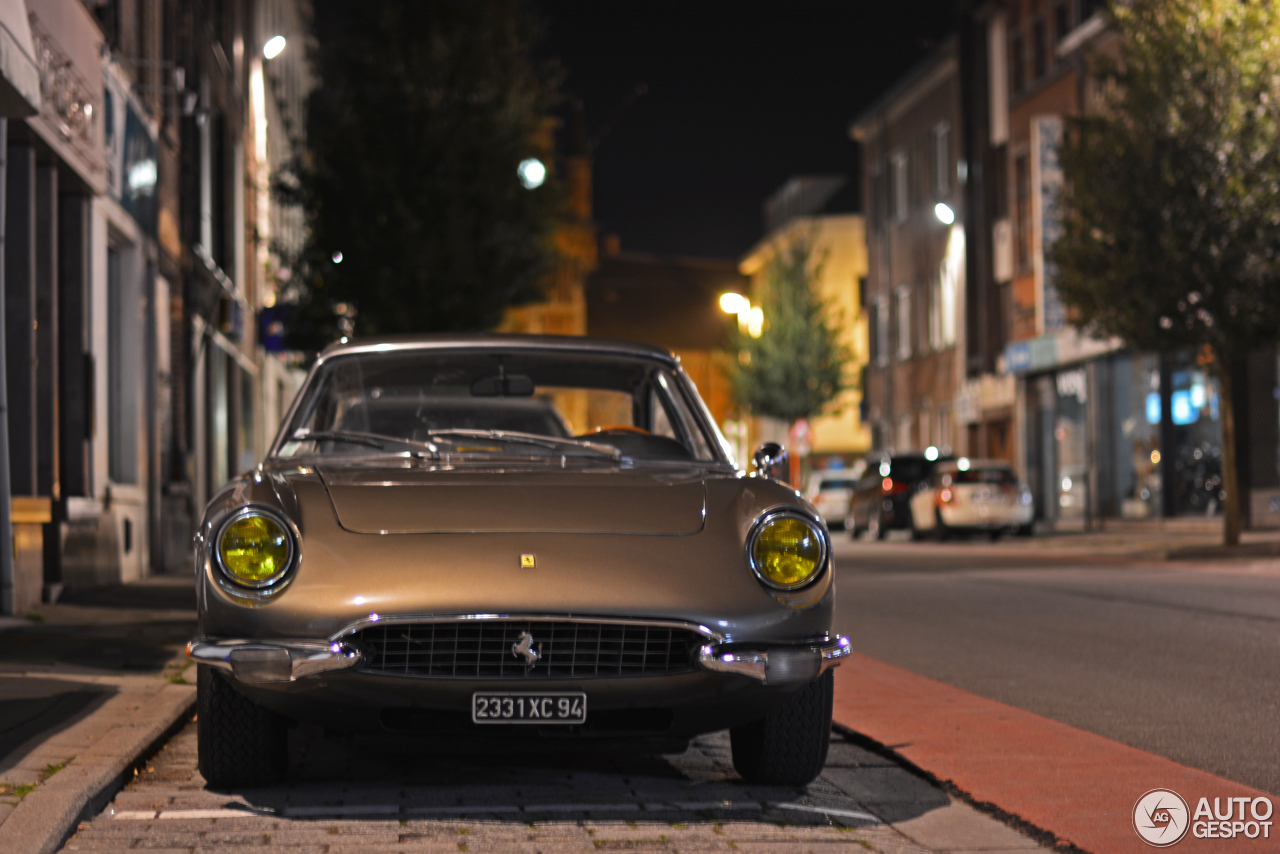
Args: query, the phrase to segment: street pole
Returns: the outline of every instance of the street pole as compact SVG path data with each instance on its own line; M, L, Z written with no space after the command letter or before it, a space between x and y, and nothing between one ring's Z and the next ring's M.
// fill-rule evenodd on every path
M5 327L5 231L7 168L7 118L0 117L0 615L14 615L14 576L10 489L9 443L7 413L7 377Z

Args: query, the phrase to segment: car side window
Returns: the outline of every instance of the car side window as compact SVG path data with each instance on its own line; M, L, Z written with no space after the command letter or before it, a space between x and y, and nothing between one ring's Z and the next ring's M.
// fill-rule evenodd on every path
M664 436L673 439L679 440L660 395L653 389L650 393L650 400L649 407L652 414L652 423L650 432L654 435Z

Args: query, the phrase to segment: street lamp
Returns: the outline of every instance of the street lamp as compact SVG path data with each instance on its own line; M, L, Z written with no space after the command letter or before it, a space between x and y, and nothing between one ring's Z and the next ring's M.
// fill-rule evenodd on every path
M934 212L939 221L947 225L952 224L955 220L955 213L947 204L940 202L935 205Z
M737 293L730 292L723 294L720 298L719 303L722 310L730 314L738 314L741 310L743 303L750 303L745 297Z
M748 298L736 293L730 292L722 295L719 301L721 309L727 313L737 315L740 331L754 338L761 338L763 327L764 317L762 308L757 306L753 307Z
M546 167L538 158L527 158L518 164L517 173L522 185L527 189L535 189L544 183L546 176Z
M286 38L282 35L276 35L267 41L263 47L263 54L266 59L273 59L282 53L286 46Z

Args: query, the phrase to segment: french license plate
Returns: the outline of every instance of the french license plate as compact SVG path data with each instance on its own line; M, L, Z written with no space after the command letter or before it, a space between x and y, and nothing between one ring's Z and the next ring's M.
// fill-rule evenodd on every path
M472 720L478 724L581 724L585 722L587 701L585 692L475 692L472 698Z

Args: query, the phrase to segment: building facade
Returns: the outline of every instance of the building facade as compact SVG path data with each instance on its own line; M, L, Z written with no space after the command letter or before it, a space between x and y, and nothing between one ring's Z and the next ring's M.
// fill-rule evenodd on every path
M1106 520L1215 515L1222 509L1222 415L1214 369L1197 353L1153 354L1132 352L1114 340L1099 340L1079 334L1057 295L1055 269L1048 252L1059 234L1058 199L1064 180L1057 152L1070 118L1096 109L1098 89L1088 70L1091 55L1118 52L1120 36L1111 28L1102 3L1095 0L1012 0L967 4L959 28L965 156L969 166L967 237L970 248L966 375L956 408L970 436L969 449L1012 460L1033 491L1039 520L1058 528L1092 527ZM1246 389L1235 412L1245 512L1255 526L1280 524L1280 480L1275 452L1280 425L1277 408L1276 353L1268 350L1237 369L1236 387Z
M864 392L859 381L868 362L869 352L867 315L864 309L864 293L868 270L865 224L856 182L839 175L792 177L765 203L765 236L739 261L738 270L751 281L747 293L758 303L762 277L770 261L798 244L808 244L815 277L813 284L830 311L827 321L839 331L841 343L852 357L848 369L850 386L824 413L808 421L808 435L797 452L821 464L829 462L844 465L865 454L871 448L871 432L862 419ZM787 442L787 424L757 425L745 444L751 445L766 438Z
M957 394L965 388L967 243L965 230L967 169L959 151L962 125L959 42L952 37L854 121L849 132L861 144L868 269L864 300L867 319L869 358L863 381L864 409L873 448L906 451L930 446L969 454L970 435L958 429Z
M256 464L297 380L286 359L264 352L256 318L280 288L281 256L301 241L301 221L271 200L270 180L303 131L303 111L311 80L305 61L306 5L300 1L26 0L25 9L39 74L40 112L9 125L6 153L8 248L5 261L6 379L9 388L10 488L23 506L47 507L40 541L42 594L54 599L61 589L116 583L187 565L193 521L208 497L232 476ZM285 35L290 48L267 60L262 45L273 36Z

